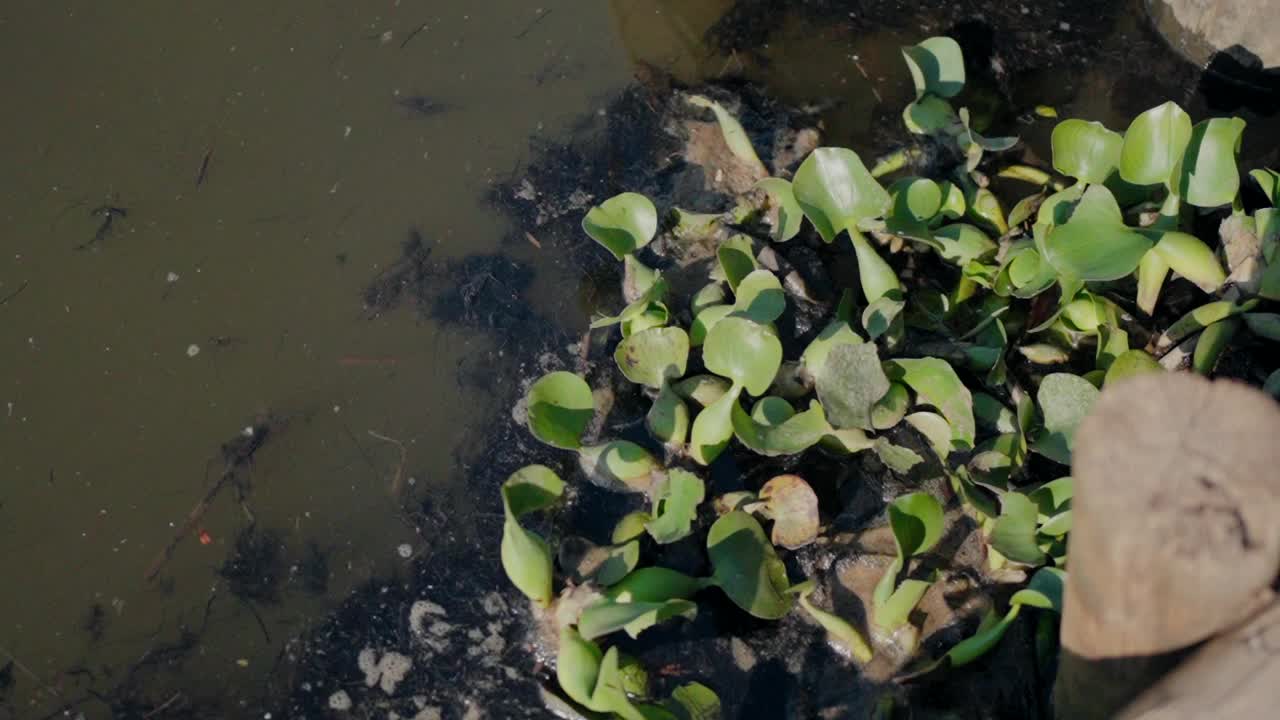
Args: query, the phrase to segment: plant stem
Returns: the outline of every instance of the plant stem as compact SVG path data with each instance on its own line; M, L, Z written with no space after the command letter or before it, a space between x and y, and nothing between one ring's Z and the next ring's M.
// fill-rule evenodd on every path
M909 148L901 148L878 159L870 170L872 177L878 178L901 169L906 166L908 162L918 160L924 153L918 148L913 147Z
M1043 170L1026 165L1017 164L1009 166L1004 168L998 172L998 176L1006 178L1019 180L1033 184L1043 186L1049 184L1052 178L1050 174Z

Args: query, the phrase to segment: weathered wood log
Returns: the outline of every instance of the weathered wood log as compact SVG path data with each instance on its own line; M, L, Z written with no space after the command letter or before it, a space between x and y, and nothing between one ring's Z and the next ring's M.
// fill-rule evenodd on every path
M1120 720L1196 720L1202 718L1262 719L1280 716L1280 627L1280 602L1276 602L1247 624L1210 642L1143 694L1120 716Z
M1137 377L1105 390L1078 432L1073 459L1075 483L1069 571L1062 626L1063 657L1055 691L1056 714L1072 720L1111 717L1181 658L1181 651L1247 620L1273 601L1272 584L1280 570L1280 408L1270 397L1241 384L1176 373Z

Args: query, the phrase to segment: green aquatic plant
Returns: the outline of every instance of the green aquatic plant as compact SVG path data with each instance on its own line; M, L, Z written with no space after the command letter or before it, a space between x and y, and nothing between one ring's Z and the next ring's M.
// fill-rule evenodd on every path
M983 572L1031 580L1012 595L1007 612L986 617L973 635L933 659L919 659L902 679L971 663L993 648L1026 608L1042 609L1042 630L1060 610L1072 513L1071 459L1076 431L1103 389L1137 374L1166 371L1179 348L1193 369L1208 373L1233 341L1280 341L1280 194L1280 173L1260 170L1250 174L1271 205L1246 213L1236 165L1244 121L1218 118L1196 123L1172 101L1141 113L1123 133L1076 117L1057 122L1050 136L1051 167L999 163L1016 138L984 136L962 101L966 79L960 46L948 38L932 38L902 51L917 93L903 116L910 131L945 150L933 166L918 166L927 153L900 149L868 167L854 150L816 147L789 177L770 177L745 128L722 104L699 94L685 99L714 116L734 161L761 179L720 213L685 213L631 192L608 198L585 214L583 230L622 263L622 311L592 321L590 329L607 333L617 373L648 401L643 436L600 437L603 428L638 427L605 421L607 382L593 390L585 375L552 371L532 384L525 398L529 431L546 445L577 453L580 476L607 490L643 496L647 504L620 517L606 543L566 536L556 552L520 518L555 504L565 486L547 467L524 467L504 485L503 565L515 586L539 606L557 605L556 575L566 577L564 596L589 600L562 613L557 675L565 695L588 710L620 717L715 717L720 703L707 687L687 684L656 705L627 682L643 674L638 665L595 640L696 618L702 593L719 592L751 617L776 621L799 607L858 663L870 663L887 637L911 637L916 648L922 600L946 567L934 549L952 530L975 526L985 549ZM895 553L867 599L865 627L823 608L822 575L792 581L785 555L817 542L830 542L818 493L804 475L808 453L867 459L851 469L854 481L870 466L910 486L934 478L952 493L910 489L884 504ZM839 302L817 301L780 252L795 243L810 244L856 268L856 287L842 287ZM736 468L745 479L753 462L788 456L791 470L708 498L709 467ZM1172 272L1193 284L1206 300L1170 325L1155 324L1162 291ZM645 562L652 547L690 541L706 553L705 578ZM1193 212L1227 217L1220 243L1194 235ZM1006 213L991 176L1034 185ZM811 331L791 321L801 308L823 312ZM1271 372L1264 387L1280 397L1280 371Z

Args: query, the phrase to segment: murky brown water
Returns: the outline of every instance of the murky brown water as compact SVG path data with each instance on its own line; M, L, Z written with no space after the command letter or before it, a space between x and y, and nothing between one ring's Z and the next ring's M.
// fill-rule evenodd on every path
M536 265L541 273L529 296L577 328L591 310L563 286L561 263L529 244L501 245L510 228L484 198L491 184L528 161L531 137L565 139L578 119L602 108L641 62L666 68L685 81L744 72L786 102L841 95L846 101L828 113L828 130L842 140L870 137L873 108L904 105L911 88L896 49L924 28L865 33L856 44L785 18L755 61L711 52L701 37L732 1L435 1L204 3L13 0L0 9L0 302L0 668L14 660L11 707L17 717L41 717L64 701L72 686L111 687L145 653L203 623L216 628L187 659L172 692L239 702L255 696L285 641L324 615L358 582L405 567L399 546L420 555L438 538L419 535L404 510L432 492L465 498L454 455L493 405L483 392L459 386L457 368L475 354L493 351L487 340L417 318L408 308L372 318L361 308L361 290L396 255L411 226L421 229L438 259L500 251ZM264 412L284 421L255 458L243 504L229 486L197 524L210 543L187 536L153 582L143 576L223 468L219 447ZM217 570L249 524L278 534L284 580L278 601L249 604L232 596ZM1101 70L1068 83L1042 82L1045 101L1074 102L1077 112L1120 126L1132 103L1108 90L1115 78ZM318 593L304 582L312 545L328 558L327 587ZM127 209L97 239L103 205ZM417 113L397 101L425 97L432 111Z

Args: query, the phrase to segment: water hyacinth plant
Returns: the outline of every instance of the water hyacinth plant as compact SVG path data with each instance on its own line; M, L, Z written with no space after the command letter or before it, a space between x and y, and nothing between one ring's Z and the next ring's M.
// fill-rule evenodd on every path
M526 396L528 430L546 445L577 453L582 478L607 490L641 496L649 509L620 514L607 546L565 537L558 552L520 521L559 502L566 483L542 465L522 468L504 485L503 565L516 588L541 607L557 604L556 576L571 579L561 598L587 588L595 595L562 620L557 675L563 694L586 709L623 718L714 717L719 702L707 687L687 684L661 704L627 688L627 658L595 643L618 631L634 637L657 625L697 617L699 594L718 591L751 617L776 621L799 608L859 665L873 662L883 636L918 626L921 603L941 575L932 552L960 518L977 527L992 582L1022 582L1003 615L992 612L961 642L934 658L916 658L901 679L976 662L1029 607L1049 622L1060 611L1071 519L1071 460L1075 431L1103 387L1133 375L1189 367L1207 374L1244 329L1252 342L1280 341L1280 252L1280 173L1252 173L1270 205L1246 213L1236 163L1244 122L1220 117L1196 123L1172 102L1142 112L1123 133L1078 118L1059 121L1052 133L1052 169L1000 161L1018 139L984 136L965 107L954 109L966 82L960 47L941 36L902 51L917 94L902 116L907 128L942 159L922 169L920 147L895 150L868 168L853 149L814 148L790 177L779 167L722 214L690 214L630 192L606 199L583 218L583 231L623 264L623 309L590 325L611 337L615 367L647 399L646 438L587 438L598 407L585 377L556 371L534 381ZM884 516L896 551L865 602L865 626L819 606L823 577L791 578L781 553L801 551L824 534L818 494L800 469L709 499L707 470L732 454L738 465L809 453L849 458L912 482L943 481L887 500ZM790 320L799 307L820 307L778 250L798 241L853 260L857 279L811 331ZM690 104L715 118L728 151L759 175L769 175L739 121L714 99L690 95ZM692 538L705 553L707 574L697 578L644 560L645 549ZM1173 274L1190 282L1205 301L1174 323L1158 325L1161 295ZM694 241L713 244L703 265L679 265L655 249ZM1005 211L991 178L1036 186ZM1193 213L1224 215L1222 239L1196 236ZM671 296L675 287L700 287L683 298Z

